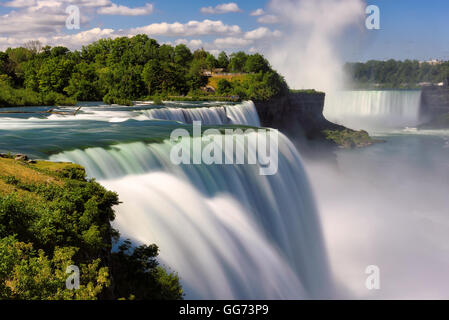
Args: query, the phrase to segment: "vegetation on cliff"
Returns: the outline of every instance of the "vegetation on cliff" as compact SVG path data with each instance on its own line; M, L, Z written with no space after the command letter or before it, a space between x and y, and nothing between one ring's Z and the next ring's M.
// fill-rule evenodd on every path
M311 95L320 94L325 94L324 92L318 91L314 89L290 89L289 92L293 94L301 93L304 94L313 94Z
M132 37L122 37L114 39L102 39L84 47L79 51L71 51L64 47L42 47L37 40L26 47L10 48L0 54L0 106L71 104L77 101L95 101L102 100L108 103L130 104L132 100L139 100L155 96L165 97L176 96L212 96L217 95L238 96L242 99L264 100L283 93L288 89L283 77L273 70L267 60L260 54L247 55L243 52L237 52L228 57L223 51L217 58L201 48L192 53L189 48L182 44L173 47L167 44L162 45L145 35L139 35ZM208 83L208 75L218 68L221 72L242 73L246 75L236 80L221 79L221 84L217 83L217 93L211 93L204 90Z
M326 130L322 132L325 134L326 139L332 141L342 148L352 148L365 147L381 141L371 138L367 132L363 130L357 131L345 128L347 129L341 130Z
M27 161L26 157L20 156L15 159L7 155L1 155L0 160L0 299L115 299L119 298L154 299L182 299L182 291L177 275L165 272L157 263L158 248L154 245L137 247L134 251L128 242L120 246L119 252L111 252L113 241L118 241L119 233L112 228L110 223L115 217L113 206L119 204L118 195L107 190L93 180L86 180L84 169L75 164ZM75 264L80 269L80 288L75 290L70 290L66 287L67 267ZM126 275L131 272L138 275L138 281L130 281Z

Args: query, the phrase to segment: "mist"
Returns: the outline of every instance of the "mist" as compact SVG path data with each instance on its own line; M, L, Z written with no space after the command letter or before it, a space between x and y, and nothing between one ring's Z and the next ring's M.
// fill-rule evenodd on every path
M344 86L345 79L342 68L344 61L340 55L340 51L343 33L350 28L357 28L361 29L365 18L365 3L361 0L270 0L268 7L270 13L276 16L282 25L282 37L273 41L269 48L265 49L265 53L276 70L284 75L290 87L296 89L316 89L324 91L336 90Z
M449 132L444 136L434 136L432 132L424 132L420 134L407 134L388 137L389 142L361 150L343 150L338 152L338 165L330 165L313 161L306 165L318 204L332 270L341 292L341 298L361 299L449 299L449 278L447 274L449 263L449 200L447 194L449 187L449 164L441 159L447 159L449 155ZM365 270L368 265L377 265L380 269L380 290L368 290L365 285L366 277Z

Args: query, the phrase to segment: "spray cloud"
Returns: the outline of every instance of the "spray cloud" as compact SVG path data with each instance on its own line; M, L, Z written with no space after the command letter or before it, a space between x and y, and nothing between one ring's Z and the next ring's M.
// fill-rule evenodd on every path
M265 52L273 65L279 72L285 76L290 87L297 89L313 88L326 91L338 88L343 82L342 62L339 57L337 45L343 32L351 26L363 26L365 17L365 4L363 0L270 0L268 7L271 13L277 16L283 25L283 36L277 41L272 43L269 49Z

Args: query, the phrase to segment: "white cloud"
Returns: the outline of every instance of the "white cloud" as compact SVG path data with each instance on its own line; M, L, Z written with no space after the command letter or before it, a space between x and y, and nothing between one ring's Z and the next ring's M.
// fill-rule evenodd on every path
M250 15L251 16L260 16L265 14L265 11L263 9L259 8L260 9L257 9L251 12Z
M242 37L231 37L219 38L215 39L211 45L206 45L207 48L230 49L245 48L251 46L257 46L264 42L268 39L281 36L281 32L277 30L272 31L265 27L261 27L254 30L244 33Z
M94 28L89 30L80 32L76 34L70 35L54 36L48 39L47 44L53 45L60 45L65 46L71 48L78 48L84 45L86 45L103 38L114 38L118 36L113 29L108 29Z
M33 40L39 40L42 44L46 45L55 46L63 46L67 47L71 49L78 49L84 45L86 45L103 38L114 38L120 36L112 29L106 29L94 28L89 30L70 35L66 35L42 36L41 37L31 36L30 35L19 38L15 37L0 37L0 50L3 50L9 47L15 47L23 45L28 41Z
M177 36L199 36L203 35L226 34L240 34L241 30L239 26L235 25L226 25L221 21L205 20L203 21L190 21L184 24L178 22L172 23L156 23L141 27L131 29L129 33L133 35L134 34L144 33L149 35Z
M42 36L49 36L60 33L65 29L68 16L65 10L69 5L74 5L79 7L81 11L81 27L87 25L97 11L102 14L137 15L142 15L151 13L154 9L153 5L148 3L144 7L132 8L115 4L110 0L13 0L2 4L3 6L15 8L7 14L0 16L0 36L5 36L10 35L18 38L30 36L30 32L36 38Z
M258 40L270 37L276 37L281 36L281 32L277 30L273 31L272 31L265 27L261 27L254 30L245 33L244 38L250 40Z
M55 33L61 30L65 25L67 15L64 11L60 12L59 10L40 10L38 14L32 14L29 12L18 11L13 11L0 17L0 35L10 35L19 36L23 33L29 35L31 31L36 36L52 33Z
M198 39L194 39L189 41L186 39L178 39L174 41L174 43L175 45L184 44L193 49L196 49L202 47L204 44L202 40Z
M172 44L184 43L193 50L203 47L211 52L223 49L239 49L253 47L257 48L268 39L279 36L281 32L263 27L245 32L237 25L226 24L220 20L211 20L180 22L167 22L155 23L127 29L102 28L93 26L86 29L89 24L98 14L137 15L147 14L154 11L153 5L149 3L142 7L131 8L116 4L110 0L12 0L0 4L12 8L8 13L0 16L0 50L20 46L30 40L38 40L45 45L62 45L72 49L78 49L82 46L103 38L114 38L120 36L132 36L143 33L153 38L164 37L176 37ZM68 5L76 5L80 7L82 13L81 18L81 28L78 33L66 32L66 20L68 16L65 10ZM221 12L235 12L242 11L233 2L212 8ZM214 37L206 42L203 37Z
M175 46L176 45L183 44L187 45L188 44L188 40L186 39L178 39L174 41Z
M215 39L213 43L217 48L224 49L237 48L246 47L252 44L253 44L253 40L246 39L234 37L227 37L225 38L221 38Z
M36 4L36 0L12 0L14 1L10 1L3 4L2 5L6 7L10 7L19 8L28 7L32 6Z
M217 5L216 7L212 7L210 6L201 8L201 12L204 14L220 14L231 13L242 12L242 11L237 4L232 2L233 3L228 3Z
M164 36L178 36L185 37L217 35L240 36L244 37L245 35L238 25L227 25L220 21L205 20L203 21L190 21L186 23L157 23L137 28L120 30L95 28L73 34L63 34L55 25L65 25L66 15L41 15L39 18L35 16L31 18L33 24L20 22L15 19L0 19L0 50L3 50L10 46L18 46L22 45L29 40L38 40L47 45L63 45L73 49L77 49L84 45L88 44L101 38L114 38L120 36L132 36L138 34L146 34L151 37ZM184 43L193 48L198 48L204 46L211 46L210 49L216 49L216 47L199 39L188 40L182 38L175 41L175 44ZM46 24L50 18L59 23L53 24ZM36 32L29 33L30 24ZM243 44L247 43L248 39L244 39ZM217 42L223 46L223 42L219 41ZM3 22L8 20L8 24ZM18 22L13 24L10 22Z
M199 39L193 39L195 40L191 40L188 44L189 46L194 48L198 48L202 46L203 46L203 41Z
M256 20L260 23L267 24L275 24L279 22L278 16L272 15L267 14L269 15L264 15L257 19L259 20Z
M99 8L97 12L98 14L109 15L135 16L146 15L153 13L154 9L154 8L153 4L149 3L142 7L130 8L122 5L118 5L113 3L109 6Z
M81 24L87 24L90 20L96 9L106 6L112 6L111 0L18 0L14 0L2 4L5 6L16 8L5 15L0 16L0 35L4 36L8 35L12 35L19 38L29 36L31 32L35 38L46 35L52 35L60 32L65 28L68 15L65 10L70 5L77 5L82 11L81 20Z

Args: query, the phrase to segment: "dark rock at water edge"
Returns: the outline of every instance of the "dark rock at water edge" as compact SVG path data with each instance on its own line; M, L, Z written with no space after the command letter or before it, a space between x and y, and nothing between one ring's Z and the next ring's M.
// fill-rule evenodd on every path
M335 124L327 120L323 114L325 98L325 93L319 92L292 92L287 95L271 99L268 101L256 101L255 104L262 126L274 128L287 135L301 152L303 156L314 158L335 158L333 152L338 145L328 137L326 131L340 131L348 129L340 125Z

